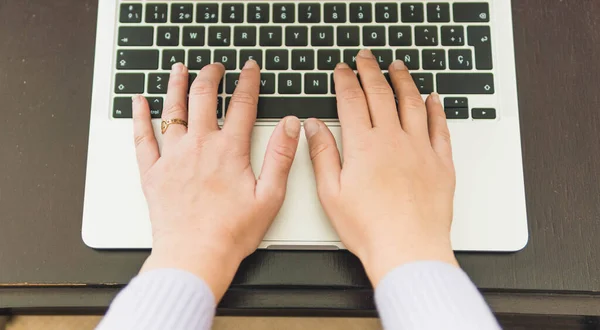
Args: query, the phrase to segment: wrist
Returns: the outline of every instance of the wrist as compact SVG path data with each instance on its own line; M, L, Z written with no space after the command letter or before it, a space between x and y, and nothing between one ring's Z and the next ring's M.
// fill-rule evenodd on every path
M180 237L172 238L164 238L154 240L151 254L144 264L140 272L142 273L156 269L171 268L183 270L193 274L200 278L209 286L215 297L216 302L218 303L228 288L243 258L228 245L221 242L213 244L207 241L203 242L201 238L197 238L188 239Z
M363 254L358 256L364 266L368 276L375 289L382 279L390 272L396 268L406 264L422 261L438 261L446 263L456 267L459 267L450 243L449 239L447 240L438 240L434 242L414 241L405 241L401 242L395 241L387 243L383 241L378 241L377 244L366 250Z

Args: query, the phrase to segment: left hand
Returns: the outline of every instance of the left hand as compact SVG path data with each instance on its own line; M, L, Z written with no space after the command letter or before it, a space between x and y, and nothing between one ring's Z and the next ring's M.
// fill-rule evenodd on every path
M255 61L249 61L241 72L239 83L231 100L223 128L218 127L216 115L218 86L225 69L221 64L213 64L201 69L191 88L189 95L189 114L187 108L188 72L182 63L175 64L171 72L163 115L163 120L176 119L188 120L188 129L182 125L171 124L164 135L161 155L152 128L149 106L145 98L136 95L133 100L133 115L136 150L143 190L148 203L153 233L153 249L141 272L162 268L176 268L188 271L203 279L213 291L217 301L223 296L243 258L255 251L282 205L285 197L288 176L297 148L301 122L295 117L284 118L275 130L269 144L260 176L257 180L250 165L250 140L256 117L259 92L260 69Z

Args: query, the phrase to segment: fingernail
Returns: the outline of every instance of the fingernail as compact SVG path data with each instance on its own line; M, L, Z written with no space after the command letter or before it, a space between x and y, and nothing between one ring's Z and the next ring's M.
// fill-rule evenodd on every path
M284 125L285 132L287 136L294 139L298 138L298 137L300 133L300 128L301 124L299 119L296 117L291 116L293 117L290 117L286 118Z
M365 58L374 58L373 54L372 53L369 49L362 49L358 54L358 56Z
M434 102L439 104L440 102L441 104L440 98L438 93L434 92L432 94L431 92L431 97Z
M399 70L405 70L407 69L405 63L401 60L397 60L393 62L393 65L394 69Z
M248 59L250 60L247 60L243 68L243 69L247 69L254 68L257 64L258 63L254 60L252 59Z
M318 132L320 128L320 124L314 119L309 119L304 122L304 128L307 139L309 139L313 136Z
M181 63L174 63L172 67L172 73L180 73L184 71L184 65Z
M340 64L339 62L336 66L336 69L349 69L349 67L346 63L342 62Z
M132 98L132 103L134 103L134 104L140 101L141 95L137 94L135 95L133 95Z

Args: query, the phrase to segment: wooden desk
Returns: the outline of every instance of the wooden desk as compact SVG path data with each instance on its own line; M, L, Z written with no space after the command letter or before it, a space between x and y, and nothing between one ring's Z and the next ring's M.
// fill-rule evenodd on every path
M32 308L50 311L104 310L117 291L136 273L148 253L143 251L96 251L86 247L80 237L93 63L97 0L23 0L0 2L0 103L2 117L0 121L0 308L23 313ZM458 255L460 262L498 313L581 315L600 315L600 174L600 59L600 6L596 0L515 0L513 5L528 213L532 239L522 252L509 254L474 253ZM346 252L272 252L260 251L244 262L221 306L221 313L327 313L360 315L373 313L372 292L359 261Z

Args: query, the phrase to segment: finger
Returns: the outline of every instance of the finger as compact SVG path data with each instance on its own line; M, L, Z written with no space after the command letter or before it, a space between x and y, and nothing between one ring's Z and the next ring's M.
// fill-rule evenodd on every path
M231 131L237 135L247 136L249 140L256 120L260 83L260 69L254 60L248 60L240 74L239 80L229 104L223 129Z
M203 68L198 74L191 87L189 95L189 131L201 134L209 133L218 129L216 110L217 106L218 87L223 76L225 69L221 63L214 63Z
M295 156L298 144L300 129L300 122L298 118L292 116L290 117L285 117L278 125L274 131L268 144L260 176L257 182L256 191L257 198L263 200L276 200L282 203L285 195L289 173Z
M399 102L398 106L401 125L404 131L413 136L419 137L423 139L427 139L427 117L426 108L420 93L416 86L412 77L404 64L401 60L397 60L390 65L389 70L390 78Z
M363 132L371 129L372 125L367 104L364 93L354 72L346 63L341 63L336 66L334 73L334 78L336 89L337 106L340 123L342 127L343 140L344 144Z
M341 163L339 151L337 147L335 139L328 127L321 121L313 118L305 121L304 126L306 137L308 141L311 158L316 179L317 187L320 197L324 194L329 195L339 193L340 185Z
M137 95L132 98L133 106L133 121L134 139L137 159L139 170L142 175L148 171L156 162L160 158L158 145L154 133L151 121L151 115L147 99L139 95Z
M356 61L360 78L368 106L373 127L378 127L399 128L399 121L397 109L392 89L382 73L379 64L371 51L367 49L363 49L358 54Z
M428 123L429 125L429 140L430 138L432 148L445 163L453 167L451 140L445 113L438 94L433 92L428 98L426 103Z
M168 87L164 109L162 115L162 119L166 121L168 120L177 119L187 121L187 91L189 82L188 81L188 69L181 63L177 63L172 66L168 84ZM177 124L171 124L165 133L165 144L169 144L177 140L187 132L187 128L183 125Z

